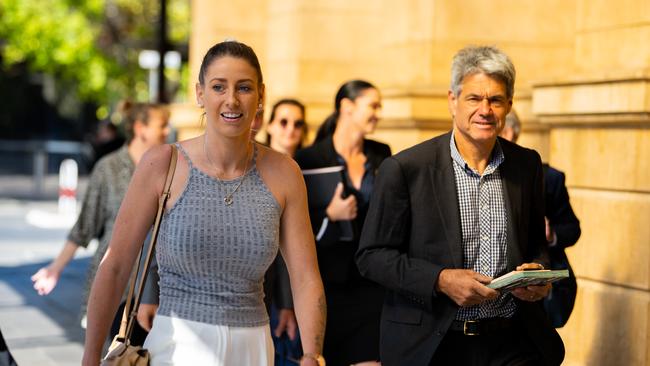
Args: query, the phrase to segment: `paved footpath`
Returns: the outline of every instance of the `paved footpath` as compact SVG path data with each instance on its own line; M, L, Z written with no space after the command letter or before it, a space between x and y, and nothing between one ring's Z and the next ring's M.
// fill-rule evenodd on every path
M54 257L62 247L68 230L67 228L42 228L49 225L38 225L28 222L28 217L46 218L57 213L57 205L55 201L39 201L0 199L0 327L10 349L19 366L30 365L79 365L82 353L84 332L79 325L80 300L85 282L85 274L90 254L94 250L80 250L77 256L64 271L57 286L49 296L39 296L32 288L30 276Z

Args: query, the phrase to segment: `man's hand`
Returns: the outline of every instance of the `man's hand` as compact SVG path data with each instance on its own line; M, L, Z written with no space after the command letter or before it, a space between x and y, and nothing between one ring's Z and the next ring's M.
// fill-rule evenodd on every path
M354 195L350 195L346 198L342 198L343 190L344 188L342 183L339 183L336 188L331 201L326 209L326 214L331 221L350 221L357 217L357 203Z
M56 286L58 282L60 275L60 271L54 268L50 265L42 268L30 277L33 283L33 288L37 291L39 295L48 295Z
M491 278L471 270L461 269L445 269L440 272L436 286L436 290L445 294L457 304L464 307L476 305L488 300L494 299L499 295L498 291L489 288L484 285L491 283Z
M523 301L533 302L541 300L547 296L552 287L550 283L544 285L534 286L530 286L517 288L512 291L512 295ZM540 270L544 269L542 265L537 263L525 263L515 268L518 271L522 271L527 269L531 269Z
M556 236L555 232L551 227L549 219L545 216L545 230L547 243L552 244L556 243Z
M147 304L141 303L138 309L137 313L136 318L139 324L142 328L148 332L150 331L153 324L153 320L156 314L157 310L159 306L158 304Z
M293 309L279 309L278 314L278 323L274 331L274 335L279 338L283 332L286 332L290 340L295 340L296 336L297 327L297 323Z

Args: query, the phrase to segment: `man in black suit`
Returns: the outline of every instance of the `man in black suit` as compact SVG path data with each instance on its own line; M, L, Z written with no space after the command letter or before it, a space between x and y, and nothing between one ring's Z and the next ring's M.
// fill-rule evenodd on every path
M550 294L544 300L544 306L548 316L554 327L558 328L564 326L568 320L573 309L577 292L577 281L564 250L565 248L575 245L581 234L580 223L571 206L564 173L546 164L543 164L545 187L546 229L550 264L551 269L569 269L569 277L554 283ZM521 122L513 109L506 117L505 126L500 135L511 142L516 143L521 131Z
M548 265L544 229L543 173L540 157L535 151L523 148L497 137L512 106L515 70L508 56L494 47L467 47L454 56L448 103L453 122L453 131L413 147L385 160L380 167L356 258L361 274L387 287L381 322L381 365L559 365L565 356L562 341L545 316L541 300L549 293L550 285L519 288L510 293L502 294L485 286L493 278L516 269L536 269Z

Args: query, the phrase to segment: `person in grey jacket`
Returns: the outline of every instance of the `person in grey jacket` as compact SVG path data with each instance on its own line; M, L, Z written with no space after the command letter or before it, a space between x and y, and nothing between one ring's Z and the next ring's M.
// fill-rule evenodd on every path
M124 105L126 144L116 151L107 155L98 162L92 171L77 221L70 231L64 246L56 258L48 265L40 269L31 277L34 289L41 295L48 295L56 286L62 272L80 247L86 247L93 238L99 239L99 245L88 268L86 289L82 302L82 327L84 323L88 294L100 262L108 246L117 213L136 166L142 156L150 148L164 143L169 132L168 122L170 113L165 106L145 103L128 104ZM121 312L117 311L116 321L111 334L117 334ZM144 341L143 334L140 341Z

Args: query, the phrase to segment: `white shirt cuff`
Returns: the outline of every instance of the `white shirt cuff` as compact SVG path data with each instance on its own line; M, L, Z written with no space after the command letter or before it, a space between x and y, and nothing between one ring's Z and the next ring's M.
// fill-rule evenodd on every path
M553 240L549 242L548 241L548 246L551 247L553 247L557 245L557 236L554 230L553 233Z
M315 241L320 241L320 240L323 236L327 228L329 221L328 217L325 217L317 234L315 239L317 240Z

